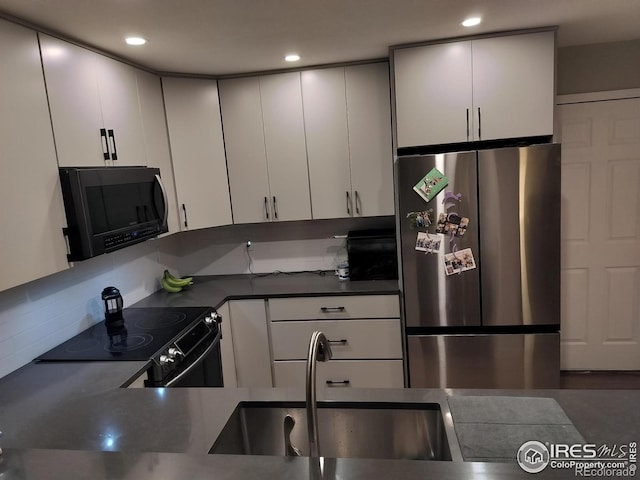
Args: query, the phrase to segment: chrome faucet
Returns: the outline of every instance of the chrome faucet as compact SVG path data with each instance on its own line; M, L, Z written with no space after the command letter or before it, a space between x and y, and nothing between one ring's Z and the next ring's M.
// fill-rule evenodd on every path
M319 331L314 331L310 340L307 360L306 381L306 407L309 445L309 457L320 457L319 446L316 392L316 361L326 362L331 358L332 354L330 346L328 341L323 333Z

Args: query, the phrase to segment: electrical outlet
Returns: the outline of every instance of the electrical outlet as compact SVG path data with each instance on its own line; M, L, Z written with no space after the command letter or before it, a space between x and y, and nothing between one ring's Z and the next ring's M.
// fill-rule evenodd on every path
M252 243L249 239L247 242L246 240L246 249L248 250L252 250Z

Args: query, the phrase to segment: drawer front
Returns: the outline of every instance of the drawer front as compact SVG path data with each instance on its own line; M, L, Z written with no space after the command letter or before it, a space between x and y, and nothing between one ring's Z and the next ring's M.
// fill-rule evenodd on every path
M315 320L278 322L271 323L271 331L273 358L277 360L305 360L308 353L308 346L312 333L317 330L323 332L331 344L333 359L402 359L400 320L396 319L378 319L374 320L331 320L319 321Z
M281 298L269 299L270 320L274 321L289 320L360 318L400 318L398 295L368 295L348 296L343 296L310 297L290 298Z
M328 362L318 364L316 372L317 376L317 384L319 389L326 388L404 388L402 360L332 360ZM306 361L301 361L274 361L275 387L304 387L306 375Z

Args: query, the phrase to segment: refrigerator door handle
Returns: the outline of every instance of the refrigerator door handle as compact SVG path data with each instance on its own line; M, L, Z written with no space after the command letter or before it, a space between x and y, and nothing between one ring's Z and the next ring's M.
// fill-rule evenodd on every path
M478 108L478 140L482 140L481 131L481 110L479 106Z

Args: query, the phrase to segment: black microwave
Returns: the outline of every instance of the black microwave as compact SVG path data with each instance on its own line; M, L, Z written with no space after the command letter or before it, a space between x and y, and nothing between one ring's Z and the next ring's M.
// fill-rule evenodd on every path
M137 166L133 167L64 167L59 169L59 173L67 221L67 227L64 232L68 238L69 248L68 261L80 261L123 248L146 240L168 231L167 224L168 206L166 194L158 168Z

